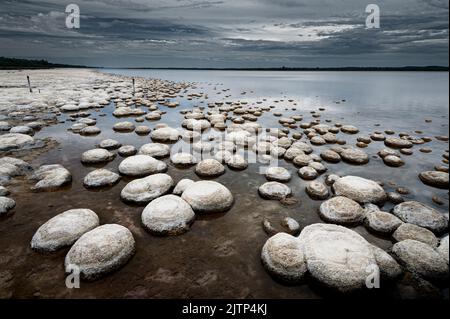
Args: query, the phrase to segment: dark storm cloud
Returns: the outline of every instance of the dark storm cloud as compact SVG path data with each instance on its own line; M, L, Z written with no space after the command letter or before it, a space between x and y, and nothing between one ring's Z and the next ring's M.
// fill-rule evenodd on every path
M82 17L80 30L70 30L65 27L65 6L58 0L0 1L0 55L42 58L63 62L109 66L249 67L268 66L285 66L402 65L448 65L448 0L386 0L374 1L381 7L381 29L365 29L365 2L360 0L222 0L71 0L80 6Z

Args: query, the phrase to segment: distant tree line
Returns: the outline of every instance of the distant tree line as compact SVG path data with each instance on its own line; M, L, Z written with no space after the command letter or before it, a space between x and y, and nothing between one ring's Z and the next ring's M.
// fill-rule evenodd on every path
M82 67L84 66L78 66L62 64L57 64L51 63L46 60L38 60L18 59L14 58L0 57L0 69L37 69L60 68L69 68L67 67L73 68Z

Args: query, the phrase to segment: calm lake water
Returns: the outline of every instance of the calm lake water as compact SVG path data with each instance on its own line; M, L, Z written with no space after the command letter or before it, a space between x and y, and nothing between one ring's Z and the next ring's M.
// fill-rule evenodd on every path
M37 297L88 298L94 297L181 298L318 298L330 296L328 292L309 282L296 286L287 286L277 282L267 274L260 262L260 250L268 237L261 227L262 219L267 218L275 224L286 216L296 219L302 227L321 221L317 213L321 201L311 200L303 191L307 183L299 178L293 165L283 160L279 163L291 172L293 177L289 184L298 203L286 206L277 201L267 201L260 198L256 189L267 180L258 171L258 164L250 165L246 171L238 172L227 169L225 174L215 179L228 187L236 198L233 208L225 214L198 217L189 232L180 236L165 238L152 236L144 231L140 224L140 216L144 206L130 206L120 201L120 192L130 179L124 178L114 187L97 191L87 190L82 185L83 177L95 168L80 164L80 153L92 148L105 138L113 138L124 144L131 144L138 147L151 141L148 136L139 136L134 133L117 133L112 130L113 124L123 120L112 117L114 107L111 105L92 113L103 133L94 137L83 137L66 131L74 122L68 122L45 128L36 134L36 138L52 136L60 142L60 146L32 160L32 165L60 163L73 173L73 184L60 191L49 193L31 193L26 183L15 185L16 213L0 223L0 257L5 259L14 277L9 287L14 297ZM180 106L176 108L159 107L167 112L159 121L142 123L152 128L160 122L179 128L183 117L178 111L213 102L238 100L276 106L274 111L282 112L284 116L304 115L303 123L314 120L310 112L325 108L320 119L355 125L360 128L360 134L343 136L349 145L354 145L358 136L391 129L397 133L404 132L417 136L449 135L449 73L397 72L273 72L144 70L106 69L99 71L124 75L196 83L194 91L208 93L209 100L190 100L178 98ZM124 268L98 281L82 284L82 289L68 290L64 284L63 260L67 250L46 256L30 251L29 241L38 227L53 216L68 209L82 206L94 210L99 216L102 223L118 223L130 228L137 242L137 253ZM417 177L418 173L442 164L442 155L448 148L448 143L434 140L426 145L434 151L428 154L418 152L419 146L415 146L413 156L402 156L407 164L400 168L387 167L376 154L385 147L382 142L373 142L365 150L371 157L369 165L326 164L330 173L358 175L384 182L386 191L393 191L400 186L409 188L411 193L404 198L421 201L444 213L448 211L448 191L424 186ZM405 298L421 296L405 278L398 283L385 285L380 289L357 297ZM369 241L387 250L392 246L392 241L369 233L363 226L353 228ZM166 158L169 168L168 173L176 182L184 177L199 180L192 169L175 169ZM266 127L281 127L271 111L260 117L257 122ZM118 156L104 167L115 171L122 158ZM445 201L440 207L431 200L432 196L437 196ZM315 154L330 146L314 147ZM443 287L444 294L448 294L448 287ZM383 209L388 210L393 206L388 204Z

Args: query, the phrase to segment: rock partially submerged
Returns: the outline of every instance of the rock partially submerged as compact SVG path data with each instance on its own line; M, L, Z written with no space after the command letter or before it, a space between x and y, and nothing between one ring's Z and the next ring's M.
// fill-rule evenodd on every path
M30 136L25 134L15 133L7 133L9 134L0 135L0 151L2 151L19 150L31 145L34 143L34 138Z
M383 203L387 199L387 195L381 186L377 183L371 180L355 176L346 176L339 179L333 184L333 188L337 196L344 196L354 200L360 203Z
M360 289L366 287L366 280L368 276L368 270L374 271L379 270L372 247L365 239L355 232L344 227L335 225L325 224L314 224L304 228L300 234L299 239L304 249L304 253L307 268L312 277L324 285L342 292L348 292Z
M63 247L70 246L85 233L95 228L99 225L99 218L92 210L86 209L71 209L55 216L38 228L31 241L31 248L38 251L45 252L53 252Z
M182 198L191 205L195 212L200 213L215 213L228 211L233 204L234 200L232 193L223 185L217 182L211 181L200 181L194 183L183 192Z
M124 175L131 176L144 176L152 174L165 172L167 169L167 164L150 156L146 155L137 155L128 157L122 161L119 165L119 172Z
M179 197L174 195L165 195L154 200L149 204L147 205L142 214L141 218L144 228L152 234L161 235L178 235L188 231L195 218L195 214L190 205L186 201Z
M176 185L173 191L173 194L180 196L181 196L184 191L195 183L193 180L189 179L181 179Z
M268 272L277 278L289 282L297 283L302 280L307 271L303 249L300 240L297 238L285 233L278 233L267 240L262 249L261 256L262 263Z
M4 196L0 196L0 216L6 214L16 206L16 204L14 200L10 198Z
M422 242L429 245L434 248L437 248L439 242L438 238L434 234L434 233L427 229L419 226L407 223L404 223L394 232L393 237L398 242L405 240L410 239Z
M106 149L102 148L99 148L95 149L89 150L83 153L81 157L81 162L84 164L98 164L107 162L111 161L115 158L115 154L110 152Z
M438 188L447 189L449 188L449 174L448 172L436 171L424 171L426 172L421 172L419 175L420 180L425 184L434 187Z
M260 186L258 190L260 196L266 199L282 200L291 195L292 191L291 190L287 185L279 183L280 182L267 182Z
M397 243L393 246L392 251L397 260L406 268L413 273L430 280L448 280L449 270L448 264L444 258L435 250L430 246L424 243L414 240L409 239Z
M80 273L82 279L89 280L94 280L120 268L135 254L135 241L131 232L126 228L120 225L112 224L106 224L98 227L86 233L79 238L68 252L65 259L65 268L67 273L71 273L76 268Z
M336 196L322 203L320 207L319 211L321 218L328 222L332 223L341 224L357 224L361 222L364 218L364 211L360 205L355 201L345 197L341 196Z
M121 192L121 198L126 201L130 202L139 203L147 203L169 192L172 187L174 182L170 176L166 174L155 174L144 178L134 180L129 183L125 186Z
M44 165L34 172L33 176L30 176L30 180L38 181L32 188L32 190L39 191L52 191L57 189L68 184L72 182L72 176L70 172L65 168L61 165L57 164L53 164L51 165Z
M393 208L392 213L403 221L403 222L412 224L429 229L430 230L435 233L441 233L448 229L448 221L445 216L434 209L423 204L419 202L413 201L407 201L399 204Z
M85 187L92 188L102 187L115 185L120 179L121 178L119 174L110 171L106 169L98 169L93 171L86 175L83 182Z

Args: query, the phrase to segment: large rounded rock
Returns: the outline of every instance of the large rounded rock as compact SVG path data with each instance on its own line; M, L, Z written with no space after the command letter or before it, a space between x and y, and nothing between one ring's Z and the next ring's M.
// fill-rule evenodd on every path
M374 254L375 259L379 268L381 277L382 279L391 280L397 279L403 272L402 268L394 258L389 254L380 248L372 245L372 250Z
M364 218L364 211L360 205L356 202L348 198L341 196L336 196L322 203L319 209L319 212L322 219L328 222L340 224L356 224L361 222Z
M118 154L123 157L126 157L135 155L137 153L137 149L132 145L124 145L118 149Z
M131 176L143 176L158 173L165 172L167 169L167 164L150 156L146 155L136 155L127 158L122 161L119 165L119 172L124 175Z
M180 139L180 134L178 130L170 127L163 127L152 131L151 135L151 139L158 142L168 142L172 143L178 141L179 137Z
M397 260L406 268L411 272L427 279L436 280L444 280L448 279L449 269L447 262L439 253L430 246L424 243L417 241L408 239L397 243L393 246L392 251Z
M261 255L262 263L268 272L275 277L284 281L296 283L302 280L307 270L302 246L299 239L286 233L278 233L267 240L262 249Z
M439 242L438 238L434 234L434 233L427 229L419 226L407 223L404 223L394 232L393 237L398 242L405 240L410 239L422 242L431 246L435 248L438 246Z
M439 246L437 249L438 253L446 260L447 264L449 264L449 237L448 235L441 239L441 241Z
M286 185L282 184L278 182L267 182L260 186L258 190L260 196L266 199L270 199L281 200L291 195L292 192L290 188Z
M131 232L126 228L120 225L112 224L106 224L98 227L86 233L79 238L68 252L65 259L65 264L66 272L72 272L75 267L79 270L82 279L89 280L94 280L122 267L135 253L135 241Z
M141 147L138 154L146 155L151 156L155 158L162 158L166 157L170 155L170 148L169 146L165 144L155 143L150 143L142 146Z
M337 196L344 196L354 200L360 203L381 203L385 201L387 197L386 193L380 185L375 182L371 180L355 176L346 176L339 179L333 184L333 188Z
M197 159L191 154L189 153L185 153L181 152L183 153L176 153L172 155L170 159L172 163L176 166L189 166L193 165L197 163Z
M114 123L113 130L114 130L118 132L131 132L135 130L135 125L131 122L125 121L123 122L119 122L115 124Z
M327 187L324 183L316 181L311 181L306 187L306 191L307 193L312 199L321 200L328 198L329 194L328 188Z
M378 268L371 246L365 239L355 232L344 227L335 225L325 224L314 224L304 228L299 237L299 239L304 248L304 253L306 260L307 269L314 278L326 286L345 292L353 291L365 287L368 274L366 270Z
M388 146L393 148L402 149L407 148L411 148L413 147L413 143L405 139L393 137L389 138L386 138L384 142L386 146Z
M4 196L0 196L0 216L6 214L16 206L16 204L14 200Z
M120 175L116 173L110 171L106 169L98 169L93 171L86 175L83 182L85 187L92 188L100 187L109 186L115 185L120 179Z
M57 164L51 165L44 165L34 172L34 173L30 178L31 180L38 181L32 188L33 190L40 191L52 191L58 188L68 184L72 181L72 176L70 172L65 168L61 165Z
M236 154L232 156L231 157L227 163L228 167L229 167L232 169L239 170L243 170L247 168L248 167L248 163L243 156L239 155L240 154Z
M174 183L172 178L166 174L156 174L143 178L134 180L129 183L122 189L121 194L121 198L126 201L130 202L139 203L147 203L165 194L170 190Z
M225 167L218 161L214 159L205 159L198 163L195 169L196 174L203 177L214 177L219 176L225 173Z
M352 148L346 148L348 149L344 149L340 155L342 159L346 162L357 165L363 165L368 163L369 161L369 156L363 151L358 149Z
M448 221L445 216L434 209L423 204L419 202L413 201L409 201L401 203L393 208L392 213L406 223L412 224L429 229L435 233L441 233L448 228Z
M71 209L55 216L41 226L34 235L31 241L31 248L38 251L47 252L52 252L64 247L72 245L77 240L85 233L99 226L99 218L91 209Z
M234 200L232 193L222 184L212 181L200 181L196 182L185 190L182 195L182 198L191 205L195 212L202 213L209 213L224 212L230 209L233 204Z
M438 188L447 189L449 186L449 173L440 171L424 171L426 172L421 172L419 175L420 180L425 184L434 187Z
M152 234L161 235L178 235L188 231L195 218L195 215L190 205L186 201L179 197L174 195L166 195L156 199L146 206L141 217L144 228Z
M291 175L289 171L286 169L282 167L275 166L273 167L268 167L265 173L266 178L270 181L287 182L291 179Z
M121 143L113 139L106 139L104 140L103 140L99 143L99 147L104 149L111 150L120 148L122 145Z
M95 149L89 150L83 153L81 157L81 162L85 164L98 164L107 162L111 161L115 158L115 154L108 151L108 150L101 148L97 148L99 149Z
M184 191L195 183L193 180L187 179L183 179L178 182L173 191L173 194L181 196Z
M25 134L15 133L7 133L9 134L0 135L0 151L5 151L22 149L23 148L34 143L34 138L30 136Z
M384 234L391 234L403 223L400 219L393 215L389 213L378 210L366 213L365 223L366 227L374 232Z

